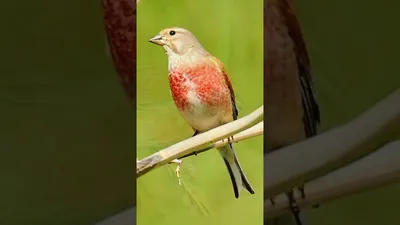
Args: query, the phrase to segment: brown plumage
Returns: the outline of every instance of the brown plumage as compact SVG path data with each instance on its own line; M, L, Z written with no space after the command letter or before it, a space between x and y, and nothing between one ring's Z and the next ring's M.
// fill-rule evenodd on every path
M317 128L320 121L320 115L319 108L314 95L313 86L310 70L310 62L299 24L291 4L286 0L268 0L265 6L264 18L265 20L265 68L266 82L265 86L266 96L265 121L266 121L265 144L265 154L280 148L308 138L317 134ZM298 209L295 205L292 192L287 192L292 207L292 211L295 215L297 223L301 223L298 216Z
M266 50L265 66L266 80L265 88L266 94L266 129L270 131L265 133L266 145L266 150L269 151L288 145L314 135L317 133L317 126L320 120L319 109L314 96L313 89L313 85L310 72L310 63L304 42L297 19L292 9L286 0L269 0L265 12L266 22L265 26Z
M103 0L102 4L104 15L105 29L109 48L118 74L121 80L122 84L132 103L136 96L135 86L136 88L136 77L135 79L136 71L136 4L131 0Z

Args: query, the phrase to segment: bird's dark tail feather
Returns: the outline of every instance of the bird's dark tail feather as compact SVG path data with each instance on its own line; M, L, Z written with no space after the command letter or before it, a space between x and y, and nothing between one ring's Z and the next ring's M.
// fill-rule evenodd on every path
M235 163L239 170L241 177L242 182L242 186L251 194L254 194L255 192L248 180L247 178L242 170L241 166L240 165L236 156L235 157Z
M254 194L254 190L250 184L242 169L240 164L232 147L228 145L229 146L222 147L225 149L219 151L223 151L225 152L221 152L224 158L224 161L229 173L233 188L235 196L237 199L239 196L239 185L243 186L249 193ZM227 156L228 157L232 159L231 157L233 157L232 163L231 163L227 160Z
M224 158L224 161L229 173L232 184L235 197L238 198L239 196L239 190L237 184L236 179L234 175L231 167L228 161Z

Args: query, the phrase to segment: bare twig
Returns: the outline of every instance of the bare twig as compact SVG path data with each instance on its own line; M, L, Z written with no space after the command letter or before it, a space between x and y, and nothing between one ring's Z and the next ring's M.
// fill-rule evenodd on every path
M295 186L298 186L348 164L363 156L373 151L394 139L400 134L400 89L399 89L371 109L347 124L329 131L300 143L290 146L264 156L264 197L271 197L281 193Z
M352 194L387 185L396 182L400 182L400 141L396 141L391 143L359 160L354 163L319 178L306 184L306 198L302 199L300 196L296 196L296 201L299 207L307 207L315 205L317 203L321 203L347 196ZM286 195L282 194L275 198L275 204L273 207L267 200L264 206L265 214L264 218L268 219L276 217L289 212Z
M236 143L250 138L258 136L263 134L263 122L261 122L248 129L238 133L233 136L231 141L229 142L225 140L221 140L215 143L204 149L196 151L195 153L191 153L182 157L178 158L180 159L188 157L188 156L197 155L210 149L215 148L221 147L227 145L232 142Z
M153 169L166 164L174 160L193 153L200 150L209 148L213 146L215 142L231 136L239 132L249 128L253 126L263 120L263 105L256 110L250 114L244 117L230 123L223 125L211 130L197 135L191 138L178 143L171 146L154 154L143 159L137 162L137 178L145 174Z

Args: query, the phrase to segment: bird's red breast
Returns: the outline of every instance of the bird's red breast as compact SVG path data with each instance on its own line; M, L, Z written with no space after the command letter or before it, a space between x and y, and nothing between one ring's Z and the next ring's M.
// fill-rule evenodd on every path
M225 79L223 71L218 66L203 64L191 66L187 66L180 68L178 68L170 72L169 77L169 82L172 96L176 104L180 111L184 111L190 108L196 102L191 102L190 96L191 94L196 95L201 103L211 109L222 107L228 104L230 105L230 91L227 84L227 80Z

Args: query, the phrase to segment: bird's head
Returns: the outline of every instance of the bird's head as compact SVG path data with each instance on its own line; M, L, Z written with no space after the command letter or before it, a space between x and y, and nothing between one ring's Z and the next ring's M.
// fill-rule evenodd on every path
M155 36L149 40L150 42L163 47L165 50L168 56L183 56L189 53L194 51L198 53L206 53L206 52L201 45L195 36L189 31L185 29L176 27L168 28L162 30Z

